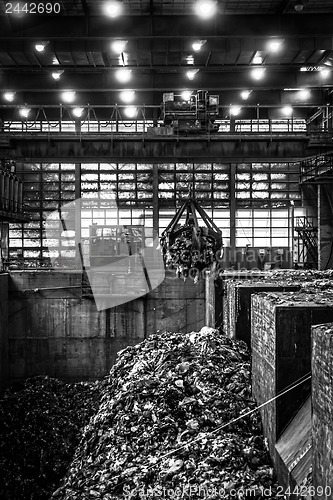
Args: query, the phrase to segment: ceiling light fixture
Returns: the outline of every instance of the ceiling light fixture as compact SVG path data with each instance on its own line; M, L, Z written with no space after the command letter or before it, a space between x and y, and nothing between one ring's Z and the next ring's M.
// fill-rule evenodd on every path
M116 77L121 83L125 83L129 81L130 81L132 74L131 76L132 71L128 69L118 69L116 72Z
M284 106L281 110L282 113L286 116L291 116L293 112L293 110L292 106L286 105L288 106Z
M302 0L296 0L294 7L295 11L297 12L301 12L303 10L304 6L304 4Z
M122 52L118 57L118 62L120 66L127 66L128 64L128 54L126 52Z
M60 80L61 76L64 72L64 70L58 70L60 71L55 71L51 73L52 78L55 80Z
M272 52L278 52L280 50L282 43L282 41L280 40L273 40L268 43L268 49Z
M39 42L35 44L35 48L38 52L42 52L44 51L46 46L47 46L49 42Z
M265 68L255 68L251 71L251 75L253 79L258 80L262 79L264 75L265 71Z
M259 55L255 55L252 60L252 64L262 64L263 60L263 57Z
M135 91L131 90L125 90L120 93L120 98L123 102L128 103L134 102L133 101L135 97Z
M12 102L13 101L15 96L15 92L5 92L3 95L4 99L9 102Z
M112 50L116 53L120 54L123 53L128 42L127 40L115 40L111 45Z
M192 54L186 57L186 61L188 65L193 65L194 63L194 57Z
M186 72L186 75L189 80L193 80L195 77L195 76L199 71L199 69L192 69L194 70L190 70Z
M75 117L77 118L81 118L84 111L84 108L80 107L75 107L77 108L74 108L72 112Z
M22 118L27 118L31 110L32 109L24 107L19 109L19 113Z
M73 102L75 99L76 92L74 91L65 91L63 92L62 92L61 96L64 102L69 103Z
M124 111L125 116L129 118L135 118L137 114L138 109L134 106L129 106L125 108Z
M300 69L300 71L305 72L319 72L323 70L323 67L321 66L302 66Z
M236 116L240 114L241 108L240 106L236 105L231 105L230 108L230 114L234 116Z
M204 19L207 19L213 16L216 12L216 1L212 0L197 0L194 6L195 13L200 17Z
M195 52L199 52L203 46L207 41L208 40L195 40L197 41L193 42L192 47Z
M320 76L324 78L328 77L330 74L330 69L326 68L321 68L320 71Z
M190 101L192 95L192 91L186 91L186 90L181 93L182 100L183 99L185 101Z
M243 100L247 100L249 97L252 91L253 90L245 90L241 92L241 97Z
M299 89L298 95L300 99L304 100L309 98L310 96L310 90L308 89L301 89L300 91Z
M104 6L104 11L109 17L114 18L115 18L122 14L123 6L122 2L115 0L114 0L107 2Z

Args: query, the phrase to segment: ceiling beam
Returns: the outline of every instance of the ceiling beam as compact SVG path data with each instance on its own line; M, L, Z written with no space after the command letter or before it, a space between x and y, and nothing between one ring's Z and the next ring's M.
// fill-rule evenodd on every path
M286 12L287 6L288 8L292 0L282 0L277 9L276 10L276 14L279 15L284 14Z
M240 89L248 88L258 90L263 90L305 87L310 88L333 88L333 74L323 80L319 72L282 71L271 69L267 71L263 79L258 82L252 79L248 68L241 71L237 65L238 72L229 66L228 70L211 72L199 72L194 80L190 81L186 78L185 71L176 74L167 70L158 72L154 71L147 71L133 70L132 82L125 85L140 91L156 90L171 91L184 88L193 89L201 88L212 91ZM60 82L53 81L49 73L24 75L8 74L3 75L1 85L3 91L8 90L19 92L49 92L58 93L64 88L71 88L78 91L91 92L106 92L125 88L115 79L114 70L104 71L86 72L67 74L63 74Z
M155 1L151 0L149 2L149 15L152 16L154 15L154 2Z
M188 65L184 64L178 65L173 64L137 65L126 65L126 69L134 70L136 74L144 74L148 72L152 72L164 74L171 74L175 77L181 75L185 76L188 69L198 69L205 74L228 73L233 74L236 79L240 73L248 73L257 66L256 65L239 63L235 56L235 63L219 64L212 64L207 60L202 64ZM14 60L12 65L1 66L3 73L2 82L3 85L5 74L14 78L35 78L35 84L38 84L38 80L51 72L60 68L59 66L41 66L36 64L35 66L21 65L16 66ZM111 65L109 56L106 53L107 58L104 57L103 64L95 65L69 63L60 67L65 71L67 75L75 75L79 74L86 79L87 73L92 75L106 72L110 74L125 66L119 63L116 65ZM322 66L322 61L326 61L326 56L317 64L313 63L265 64L264 67L267 71L275 74L291 72L298 73L302 67L312 68L303 73L317 76L321 73L315 69ZM330 80L317 78L318 87ZM207 52L207 58L211 58L211 52ZM73 57L71 52L68 57ZM91 54L90 50L87 54ZM166 52L165 55L170 54Z
M211 38L207 37L207 42L202 49L201 53L212 51L224 52L241 51L267 51L267 43L268 37L264 38L259 38L255 36L250 38L238 36L228 37L215 36ZM147 43L150 43L149 48L153 51L165 52L167 50L174 52L184 51L193 52L192 45L194 37L185 38L179 37L161 37L157 39L153 37L146 39L138 38L134 40L130 39L126 47L126 52L131 53L142 50L147 50ZM51 41L43 55L44 59L47 61L53 51L64 52L81 52L85 50L97 52L112 52L110 48L110 40L98 40L90 38L84 39L72 39L66 40L60 37L59 39ZM325 35L311 35L283 39L285 42L281 52L307 50L333 50L333 37ZM0 35L0 53L14 52L27 52L33 50L33 42L29 39L11 39L3 40ZM45 37L40 40L49 40ZM167 48L169 43L172 48Z
M204 22L191 16L140 16L140 23L137 16L124 16L120 19L114 20L106 17L96 16L85 17L81 16L70 16L66 17L58 16L31 17L24 19L24 26L21 18L12 19L10 26L0 18L0 39L46 39L50 40L59 38L64 40L77 39L104 39L109 40L115 37L138 38L162 37L166 38L207 37L259 37L275 36L296 38L299 36L332 35L333 15L327 14L278 15L220 15L209 21Z
M84 13L85 16L88 16L89 14L89 9L87 3L87 1L85 0L81 0L82 9Z

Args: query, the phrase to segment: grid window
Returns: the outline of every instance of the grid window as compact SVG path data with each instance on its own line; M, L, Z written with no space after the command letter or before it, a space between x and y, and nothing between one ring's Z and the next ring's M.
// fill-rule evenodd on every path
M81 163L80 189L83 206L81 225L85 252L87 248L90 224L106 225L121 224L139 225L144 219L146 227L152 229L153 185L154 169L158 169L158 199L160 216L159 233L168 225L176 210L191 194L197 199L223 233L224 243L228 247L230 235L230 180L231 165L220 162L209 162L199 163L171 162L158 164L146 163L102 163ZM236 246L287 246L290 232L287 224L288 212L284 207L289 206L291 200L295 201L295 209L300 206L299 175L299 164L284 162L255 162L236 164L235 193L237 213L236 222ZM73 256L74 239L63 240L61 231L55 227L51 232L50 248L46 247L45 220L51 212L60 210L75 200L75 163L58 163L52 162L18 164L18 173L24 182L24 204L31 217L27 224L10 224L10 259L19 265L50 266L49 257L60 255L64 252ZM71 230L75 229L75 218L73 213L67 221ZM116 215L110 208L110 196L118 210Z
M236 214L236 247L243 247L247 245L251 247L288 247L291 233L290 220L288 210L283 209L261 210L238 210Z

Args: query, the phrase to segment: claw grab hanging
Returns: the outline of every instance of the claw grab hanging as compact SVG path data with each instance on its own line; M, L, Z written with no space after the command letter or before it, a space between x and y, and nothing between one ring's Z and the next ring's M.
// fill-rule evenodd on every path
M222 257L222 232L193 197L190 197L177 212L161 236L161 244L165 264L168 269L175 269L178 276L185 279L190 275L197 278L199 273L204 269L210 268L215 261ZM185 224L181 226L179 222L186 210L186 215ZM198 222L197 213L199 214L205 225L200 227Z

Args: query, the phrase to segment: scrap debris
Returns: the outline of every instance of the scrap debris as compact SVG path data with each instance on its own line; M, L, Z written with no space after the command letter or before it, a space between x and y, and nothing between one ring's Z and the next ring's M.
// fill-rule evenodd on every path
M326 285L309 283L309 287L302 288L300 291L282 292L261 292L259 295L267 297L273 303L277 305L295 306L307 304L311 305L316 304L332 307L333 301L333 287L327 287Z
M1 395L0 404L0 499L5 500L45 500L49 498L68 468L80 439L83 428L98 409L103 382L67 384L56 379L42 376L28 378L24 383L17 383Z
M195 276L202 270L211 266L215 260L215 255L218 250L214 241L206 233L204 227L201 231L200 249L193 246L193 242L192 229L190 228L177 237L172 245L166 247L164 256L165 264L168 269L176 269L177 275L179 277Z
M210 269L213 263L222 257L222 232L195 199L191 197L182 206L176 213L167 227L163 232L161 236L161 246L166 267L171 270L175 268L177 276L186 280L189 276L193 278L195 283L198 282L200 272L206 269ZM186 213L185 225L180 224L181 218Z
M215 330L205 327L201 331L188 334L168 332L152 336L136 346L130 346L121 352L105 386L99 408L86 427L74 458L61 485L53 494L52 500L131 499L161 499L161 492L169 491L175 498L185 492L193 494L190 498L199 498L199 487L207 500L220 499L222 489L225 499L235 498L235 489L241 494L254 489L259 499L264 488L270 488L274 499L277 485L263 437L259 413L251 396L250 356L245 343L227 338Z

